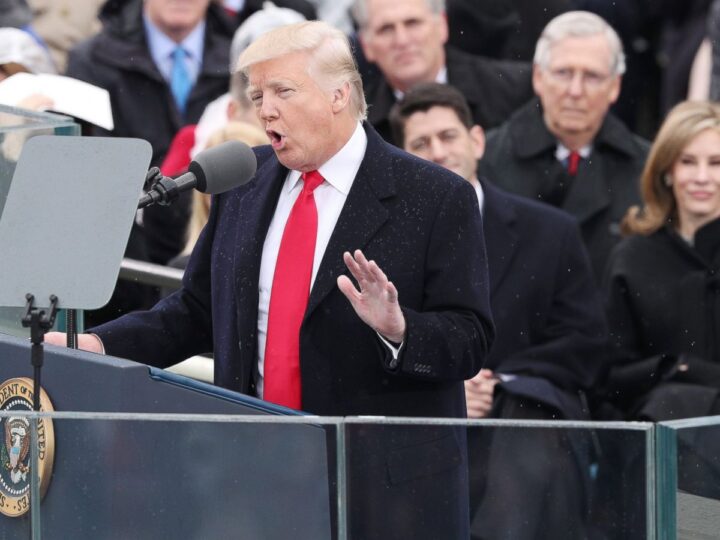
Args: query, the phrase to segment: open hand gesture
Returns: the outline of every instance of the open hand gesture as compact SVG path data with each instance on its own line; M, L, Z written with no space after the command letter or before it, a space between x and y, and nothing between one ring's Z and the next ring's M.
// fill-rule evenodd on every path
M398 301L398 293L396 288L374 261L368 261L361 250L355 250L354 255L346 251L343 256L344 261L350 272L357 281L359 290L355 286L349 278L343 275L338 277L337 282L339 288L351 303L358 316L367 324L385 338L394 343L401 343L405 338L406 322Z

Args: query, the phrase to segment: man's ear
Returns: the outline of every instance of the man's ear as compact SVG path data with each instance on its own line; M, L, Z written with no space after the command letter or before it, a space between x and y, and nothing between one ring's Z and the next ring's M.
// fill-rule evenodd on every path
M474 125L469 131L470 136L473 142L475 150L475 159L480 160L484 154L486 142L484 131L480 125Z
M334 113L338 113L345 109L349 105L351 90L349 82L345 82L341 87L337 88L332 91L332 109Z

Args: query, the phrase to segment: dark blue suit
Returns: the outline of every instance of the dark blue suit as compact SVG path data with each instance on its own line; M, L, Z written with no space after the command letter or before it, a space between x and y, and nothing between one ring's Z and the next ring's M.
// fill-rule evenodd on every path
M602 369L606 330L601 301L577 224L571 216L554 208L503 192L488 182L483 182L484 202L483 217L490 277L491 305L498 332L485 366L497 374L512 375L513 379L496 385L491 417L518 419L588 419L588 412L579 396L595 384ZM583 432L578 436L552 429L521 430L509 428L475 431L469 434L471 472L472 538L586 538L588 443ZM506 510L511 503L522 509L522 518Z
M497 330L496 338L484 367L500 373L528 377L547 381L549 385L536 381L522 385L518 382L504 384L508 389L523 393L557 410L562 417L570 419L587 419L588 411L583 411L578 399L578 390L587 391L596 384L603 368L604 347L607 333L600 294L595 284L588 256L583 244L577 223L571 216L550 206L504 192L487 182L482 182L485 199L483 216L490 280L491 307Z
M484 244L477 203L470 186L452 173L388 145L366 124L368 148L324 255L312 288L300 336L303 409L316 414L465 417L463 381L479 371L494 335L490 313ZM132 314L92 330L101 337L108 353L163 367L189 356L212 350L215 357L215 384L252 395L257 371L258 282L263 244L287 172L268 146L256 149L259 166L250 184L214 198L208 224L189 262L182 289L147 312ZM359 426L348 431L352 531L356 538L460 538L467 535L465 442L460 430ZM377 262L397 287L408 327L399 362L395 362L374 331L361 321L335 283L338 275L346 272L342 252L359 248Z

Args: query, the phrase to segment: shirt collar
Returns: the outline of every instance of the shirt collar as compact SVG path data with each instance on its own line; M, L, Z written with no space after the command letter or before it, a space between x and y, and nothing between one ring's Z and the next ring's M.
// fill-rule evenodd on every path
M357 172L364 157L367 144L367 136L360 122L358 122L356 128L348 142L333 156L317 170L323 178L336 189L347 196L349 192ZM290 192L297 184L301 177L300 171L291 170L288 178L287 188Z
M556 149L555 156L558 161L562 161L567 160L571 152L567 147L558 141ZM584 159L586 159L590 156L592 149L592 145L586 145L578 150L579 155Z
M198 62L202 60L206 24L205 19L201 20L190 33L180 44L176 43L165 34L143 13L143 19L146 32L148 47L152 57L156 64L160 64L173 54L173 52L178 45L182 46L186 53L193 61Z
M478 200L479 207L481 214L483 213L484 203L484 192L481 184L477 178L475 180L470 182L475 190Z
M441 84L448 84L447 72L447 68L444 64L439 71L436 77L434 82ZM401 101L404 96L404 92L393 88L393 93L397 101Z

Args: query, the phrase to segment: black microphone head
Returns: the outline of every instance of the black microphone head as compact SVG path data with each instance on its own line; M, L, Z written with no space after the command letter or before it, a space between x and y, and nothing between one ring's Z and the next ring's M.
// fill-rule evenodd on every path
M189 171L194 174L197 180L196 189L201 192L211 194L221 193L244 184L250 180L255 173L257 166L256 156L248 145L239 141L227 141L199 153L189 166Z

